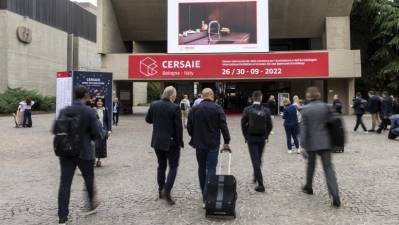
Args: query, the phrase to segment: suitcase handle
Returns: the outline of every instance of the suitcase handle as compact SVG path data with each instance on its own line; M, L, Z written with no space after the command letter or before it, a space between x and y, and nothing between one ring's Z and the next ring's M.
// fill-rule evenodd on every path
M232 153L231 149L221 149L220 152L218 162L219 165L218 170L218 175L221 175L222 169L222 157L223 153L228 153L229 157L228 170L227 175L231 175L231 165Z

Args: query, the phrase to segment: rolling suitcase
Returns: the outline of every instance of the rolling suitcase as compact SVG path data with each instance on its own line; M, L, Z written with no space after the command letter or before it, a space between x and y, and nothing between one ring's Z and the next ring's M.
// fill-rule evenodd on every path
M230 174L231 166L231 150L222 150L220 154L219 163L218 175L211 176L208 180L207 196L206 203L206 217L232 218L236 218L235 208L237 197L237 193L236 189L237 183L235 177ZM227 175L221 175L222 161L222 155L224 155L224 152L228 152L229 158L228 171Z

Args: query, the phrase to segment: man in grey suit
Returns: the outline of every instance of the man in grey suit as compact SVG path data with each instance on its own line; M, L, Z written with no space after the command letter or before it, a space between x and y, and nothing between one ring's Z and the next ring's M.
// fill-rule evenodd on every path
M308 162L307 169L306 184L303 188L304 193L312 195L313 193L312 185L315 167L316 155L319 155L321 158L326 178L329 193L332 200L332 205L335 207L340 207L340 200L336 176L333 165L331 160L332 146L329 132L326 125L331 112L328 106L320 100L321 95L319 91L316 87L311 87L307 89L306 97L309 102L301 111L302 116L301 129L301 144L307 153L308 155Z

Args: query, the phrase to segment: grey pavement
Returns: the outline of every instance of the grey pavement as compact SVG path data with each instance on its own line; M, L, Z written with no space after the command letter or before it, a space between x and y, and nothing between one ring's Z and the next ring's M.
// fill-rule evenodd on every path
M331 209L320 161L318 161L314 185L315 194L311 196L301 193L300 188L304 181L305 169L305 161L298 155L290 155L286 154L285 139L280 118L275 119L275 132L266 148L263 169L267 191L263 194L256 193L251 182L252 171L248 151L241 135L238 116L227 117L232 137L233 161L232 172L238 180L237 220L224 220L206 219L201 205L196 162L194 150L187 145L188 136L186 135L186 148L182 150L182 155L177 180L172 194L177 199L176 206L167 206L165 202L157 200L156 173L156 157L149 146L151 127L144 122L144 116L122 116L119 126L115 128L109 142L108 159L104 161L105 167L95 170L97 183L102 204L96 214L87 217L82 216L81 209L84 204L84 188L82 178L77 171L73 184L70 208L73 225L117 225L136 224L140 225L183 224L209 224L224 225L232 224L255 225L259 224L282 225L290 224L301 225L366 225L399 224L399 141L390 141L383 135L356 133L352 131L354 117L345 117L348 128L349 141L345 154L334 154L334 160L343 203L343 207L339 209ZM52 150L52 137L49 131L55 115L33 115L34 128L28 129L14 129L11 117L0 117L0 225L10 225L57 224L57 195L59 176L59 163ZM366 117L366 123L370 126L370 120Z

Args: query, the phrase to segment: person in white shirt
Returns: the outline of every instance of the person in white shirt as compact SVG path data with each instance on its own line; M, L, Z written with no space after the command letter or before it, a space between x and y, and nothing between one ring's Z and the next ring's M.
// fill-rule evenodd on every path
M187 123L188 115L190 108L190 102L188 98L188 95L184 95L183 98L180 103L180 107L182 115L182 119L184 127L187 127Z
M23 112L24 117L23 120L23 127L27 128L25 127L31 128L32 126L32 106L36 103L30 99L25 99L27 100L20 103L21 107L20 111Z

